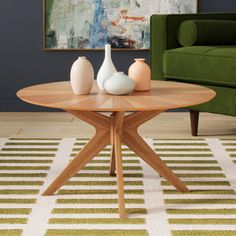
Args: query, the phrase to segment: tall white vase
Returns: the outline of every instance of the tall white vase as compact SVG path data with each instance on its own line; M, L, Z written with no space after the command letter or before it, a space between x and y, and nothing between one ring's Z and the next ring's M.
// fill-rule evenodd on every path
M71 86L73 91L76 95L80 95L89 94L92 88L94 77L94 71L92 65L86 58L87 57L79 57L73 64L70 72L70 76Z
M97 77L97 82L99 89L104 90L104 89L103 85L105 80L111 77L117 71L112 61L111 54L111 46L110 44L106 44L105 47L105 58L103 63L100 69L99 70Z

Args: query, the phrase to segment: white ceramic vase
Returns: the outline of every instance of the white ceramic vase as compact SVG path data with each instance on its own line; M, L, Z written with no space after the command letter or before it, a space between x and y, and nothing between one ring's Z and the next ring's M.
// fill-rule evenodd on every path
M133 80L122 72L116 72L109 78L105 80L103 85L105 90L110 94L117 95L124 95L128 94L132 91L133 91L136 85L135 81Z
M89 94L92 88L93 84L94 76L94 72L92 64L85 58L87 57L79 57L73 64L70 73L71 86L73 91L76 95L80 95Z
M104 90L103 84L105 80L112 76L117 71L112 61L111 54L111 46L110 44L106 44L105 47L105 58L103 63L97 75L97 82L99 89Z

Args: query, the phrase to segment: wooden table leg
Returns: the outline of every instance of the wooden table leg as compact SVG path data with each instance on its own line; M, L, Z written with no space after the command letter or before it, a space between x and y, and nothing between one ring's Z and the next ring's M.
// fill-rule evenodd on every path
M80 152L68 165L63 171L43 193L44 196L52 195L64 184L80 170L98 154L102 150L108 145L110 144L110 119L106 117L96 113L90 112L78 112L74 111L70 113L72 113L83 120L93 125L96 129L96 133L94 137L90 141Z
M182 192L186 192L189 191L187 187L185 185L160 158L152 149L141 137L138 133L137 130L140 125L157 115L158 114L157 110L152 112L138 112L133 114L129 116L126 117L124 121L123 136L123 140L125 144L139 156L148 164L162 176L165 178L177 189Z
M111 131L110 129L111 135L111 152L110 167L110 176L115 176L115 167L116 169L115 160L115 151L114 136L114 119L115 113L114 113L110 116L111 122Z
M170 182L177 189L182 192L187 192L188 190L186 186L184 184L167 166L160 158L144 140L135 132L128 132L124 131L124 140L125 144L139 156L148 164L162 176Z
M121 148L122 142L122 128L123 124L124 112L117 112L115 115L113 125L114 125L113 130L113 137L115 149L115 157L117 173L117 185L119 210L119 214L120 218L126 218L125 202L124 195L124 185L123 174L122 155L122 146Z

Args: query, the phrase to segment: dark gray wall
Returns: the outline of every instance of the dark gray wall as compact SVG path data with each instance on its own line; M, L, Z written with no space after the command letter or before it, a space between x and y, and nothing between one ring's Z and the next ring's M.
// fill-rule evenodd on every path
M45 110L41 108L24 103L18 100L15 95L16 91L21 88L34 84L57 81L68 80L70 68L73 62L78 56L84 55L92 62L96 74L103 59L103 51L86 51L64 52L46 52L42 50L42 0L0 0L0 81L0 111L22 111ZM133 58L140 57L145 57L148 62L149 55L149 51L116 51L112 53L114 63L118 70L127 72L128 67L132 62ZM199 12L213 12L236 11L236 0L200 0Z

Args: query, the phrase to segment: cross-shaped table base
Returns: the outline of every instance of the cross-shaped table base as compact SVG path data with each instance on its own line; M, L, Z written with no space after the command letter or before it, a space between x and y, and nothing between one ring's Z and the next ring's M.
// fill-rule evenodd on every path
M137 132L138 127L159 114L164 111L143 111L135 112L129 115L125 116L125 112L121 111L113 112L111 116L109 117L96 112L67 110L67 112L71 113L80 119L95 127L96 131L96 134L74 158L63 171L46 190L42 195L46 196L54 194L56 191L79 171L101 151L108 145L111 144L111 152L110 175L117 175L117 183L119 210L119 214L120 218L127 218L125 207L124 188L122 157L122 150L121 146L123 142L126 145L132 150L163 177L167 180L178 190L182 192L187 192L188 188L180 180L166 165Z

